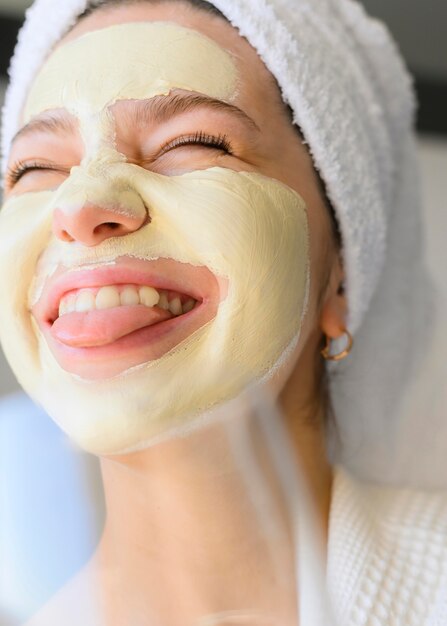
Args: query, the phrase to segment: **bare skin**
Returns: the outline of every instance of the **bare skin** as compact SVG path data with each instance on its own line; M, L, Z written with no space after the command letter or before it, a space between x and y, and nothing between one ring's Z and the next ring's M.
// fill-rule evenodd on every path
M296 623L293 586L293 566L290 522L285 510L285 504L248 412L246 416L249 448L257 453L259 474L264 477L273 510L278 510L277 527L282 533L279 540L271 540L256 529L260 525L241 477L225 427L219 426L133 454L100 459L107 505L106 528L91 567L104 574L102 579L106 626L151 626L158 624L173 626L197 623L198 617L233 608L243 610L254 606L267 615L274 614L279 625ZM217 165L237 170L254 171L282 181L300 193L309 207L312 282L309 306L301 341L291 362L277 374L272 386L279 399L285 428L308 483L324 543L327 539L333 474L326 455L324 439L325 400L320 383L324 365L320 353L323 333L332 338L341 336L346 325L347 304L342 291L343 271L332 233L327 207L310 157L286 113L276 83L251 46L230 26L218 18L179 3L163 4L137 4L100 10L80 22L60 45L87 32L127 21L171 21L206 34L237 57L243 79L235 104L251 117L255 126L224 112L212 112L201 107L163 123L163 128L155 129L148 142L157 143L157 132L173 129L181 122L208 132L225 132L233 146L232 155L209 149L183 148L183 160L155 161L144 165L162 173L195 169ZM81 161L83 146L75 127L60 137L38 131L16 139L9 162L34 158L43 141L49 142L46 155L59 170L29 173L14 187L7 188L7 195L58 185L68 175L70 167ZM114 106L118 149L140 165L141 134L127 114L132 103L121 102ZM286 580L278 583L272 551L278 555ZM58 223L54 234L65 237L70 226ZM97 223L88 223L82 231L95 230ZM69 233L74 241L83 242L73 232Z

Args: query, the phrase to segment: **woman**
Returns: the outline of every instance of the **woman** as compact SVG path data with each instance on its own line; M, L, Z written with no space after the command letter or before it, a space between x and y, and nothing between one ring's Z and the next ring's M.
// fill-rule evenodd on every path
M87 571L31 623L179 624L192 623L319 624L306 582L312 572L295 564L294 522L278 468L269 457L269 441L259 436L254 407L232 403L247 389L276 397L297 467L306 479L318 534L324 539L329 595L340 624L442 624L447 574L446 496L366 486L331 464L325 444L331 405L325 382L325 361L348 359L355 334L356 349L385 345L405 326L400 319L383 328L383 312L394 306L396 280L402 271L418 271L417 224L412 183L412 100L405 73L385 31L350 2L291 3L203 2L196 0L66 2L36 1L11 70L13 79L5 111L6 201L1 218L1 278L11 299L2 305L0 323L4 349L23 386L81 447L100 456L107 506L107 520L101 543ZM394 374L389 387L399 388L405 373L393 360L407 356L399 349L383 355L381 367ZM100 618L86 607L78 616L72 611L93 576ZM388 388L373 409L391 410L395 398ZM350 383L331 392L338 420L341 397ZM248 453L252 453L257 478L249 480ZM371 381L371 376L355 387L359 398ZM249 442L243 449L243 466L238 465L242 437ZM350 396L351 414L359 401ZM400 246L403 223L408 235Z

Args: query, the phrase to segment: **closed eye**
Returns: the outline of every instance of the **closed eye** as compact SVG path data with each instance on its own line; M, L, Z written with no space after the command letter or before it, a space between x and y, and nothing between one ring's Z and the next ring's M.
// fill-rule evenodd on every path
M36 162L27 163L23 162L18 162L9 169L6 175L6 180L8 187L12 187L19 182L19 180L29 173L35 171L52 171L69 174L69 170L64 170L59 167L54 166L48 163Z
M216 135L208 134L202 131L179 137L169 142L162 147L156 157L160 157L172 151L177 148L191 146L196 146L219 150L229 155L233 154L232 147L227 136L222 134ZM71 168L65 168L48 163L38 161L26 162L19 161L10 167L6 175L6 183L9 190L13 187L26 175L32 172L38 171L55 172L69 175Z
M211 135L200 131L193 134L180 137L177 138L164 145L157 156L159 157L179 147L190 146L202 146L220 150L230 155L233 154L231 145L226 135Z

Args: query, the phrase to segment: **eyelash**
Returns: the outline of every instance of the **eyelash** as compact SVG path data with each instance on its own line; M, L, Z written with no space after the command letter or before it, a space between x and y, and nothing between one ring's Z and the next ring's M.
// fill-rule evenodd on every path
M9 186L15 185L22 177L26 172L36 170L55 170L57 169L49 164L45 164L37 162L32 162L26 163L19 160L8 172L6 176L7 182Z
M232 147L226 135L220 134L216 136L208 134L202 131L199 131L195 133L187 136L180 137L163 146L160 153L162 155L175 148L188 145L201 145L222 150L232 156Z
M232 156L232 147L226 135L220 134L216 136L207 134L201 130L191 135L180 137L170 142L162 147L158 155L162 156L175 148L191 145L201 145L220 150ZM10 169L7 174L7 182L10 187L18 183L25 173L36 170L49 170L60 171L59 168L54 167L49 164L39 163L38 161L26 163L18 160Z

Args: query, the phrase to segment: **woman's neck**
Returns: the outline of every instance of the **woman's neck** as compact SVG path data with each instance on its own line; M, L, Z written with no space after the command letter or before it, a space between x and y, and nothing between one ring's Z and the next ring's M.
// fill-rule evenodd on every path
M260 614L275 615L281 624L294 624L296 595L294 591L293 528L281 487L253 419L246 416L242 422L221 423L132 455L101 460L107 508L107 522L96 560L103 577L104 602L107 626L130 623L134 626L151 626L158 623L173 626L198 623L203 616L241 610L241 615L253 606ZM285 425L292 438L294 453L302 459L300 464L307 480L323 535L327 534L332 476L318 431L301 420L285 418Z

